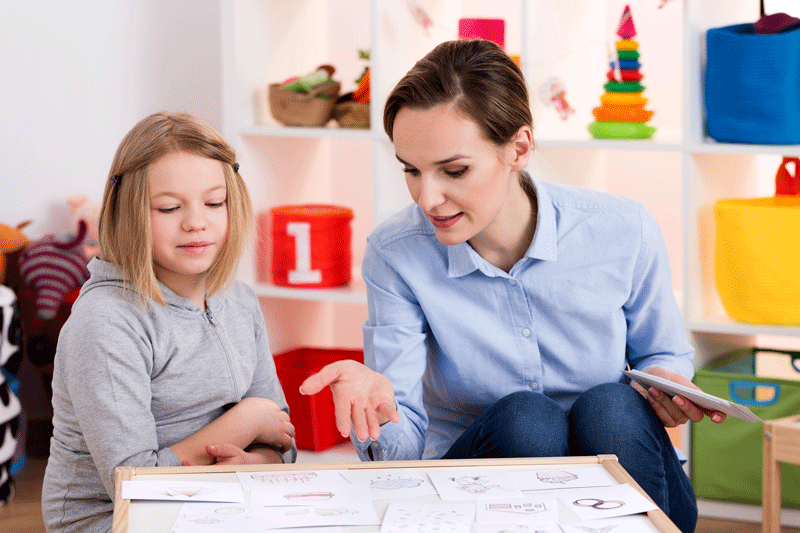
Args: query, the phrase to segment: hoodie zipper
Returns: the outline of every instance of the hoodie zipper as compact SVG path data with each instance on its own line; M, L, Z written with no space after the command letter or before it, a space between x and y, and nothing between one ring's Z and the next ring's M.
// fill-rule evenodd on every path
M238 384L235 378L230 356L229 352L220 332L219 331L210 308L206 308L205 315L208 321L216 335L223 350L229 370L234 391L234 398L238 398L242 395L238 389Z

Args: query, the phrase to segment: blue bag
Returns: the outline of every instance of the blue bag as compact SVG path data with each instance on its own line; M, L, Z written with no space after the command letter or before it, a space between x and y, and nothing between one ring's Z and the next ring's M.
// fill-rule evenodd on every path
M800 28L782 33L756 34L752 23L708 29L706 37L707 54L704 91L707 135L720 142L785 145L800 143Z

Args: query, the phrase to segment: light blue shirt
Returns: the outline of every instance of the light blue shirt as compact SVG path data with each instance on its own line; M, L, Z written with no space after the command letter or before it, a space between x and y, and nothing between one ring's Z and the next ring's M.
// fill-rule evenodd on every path
M362 460L439 459L471 423L494 402L511 393L525 389L546 395L568 410L579 395L596 384L627 381L622 372L628 363L634 370L659 365L691 379L693 353L672 289L668 256L657 222L638 202L605 193L533 180L537 195L538 217L535 236L524 257L507 273L484 260L466 243L451 246L440 244L426 216L413 204L374 230L369 237L361 271L368 287L368 318L363 327L365 364L392 380L401 422L384 424L377 441L354 442Z

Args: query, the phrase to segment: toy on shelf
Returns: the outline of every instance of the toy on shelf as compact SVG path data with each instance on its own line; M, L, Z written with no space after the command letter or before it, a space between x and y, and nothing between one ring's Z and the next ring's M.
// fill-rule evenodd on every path
M575 111L567 102L565 98L565 89L562 81L556 77L549 77L540 87L540 97L545 105L550 106L554 106L559 115L561 120L565 120Z
M22 359L22 337L15 292L4 285L0 285L0 507L11 500L14 486L12 476L25 463L24 449L18 446L23 434L22 410L18 395L20 382L16 376Z
M601 106L592 110L596 120L587 127L593 137L603 139L649 139L657 129L645 123L652 117L653 111L643 109L648 99L642 96L645 87L640 83L643 77L639 70L641 65L639 61L638 42L632 39L636 34L630 8L626 5L616 33L621 38L616 42L617 57L611 61L607 75L608 81L604 86L606 92L601 97Z
M275 120L287 126L321 127L325 125L332 117L333 108L338 96L341 87L341 83L332 79L335 68L329 65L322 65L316 70L301 77L292 77L281 83L269 85L269 97L270 110Z
M85 237L81 245L81 250L87 262L100 254L99 239L99 224L101 208L101 204L96 202L89 202L86 196L79 195L68 197L67 202L73 217L74 227L79 227L81 220L85 222L87 226Z
M0 285L4 284L14 288L18 283L16 279L8 279L18 275L16 268L18 258L22 251L29 243L29 239L21 230L32 222L29 220L19 224L15 227L11 227L0 223Z
M333 116L340 127L368 129L370 126L370 74L369 65L367 65L358 79L356 80L357 88L353 91L342 95L336 102L333 112ZM370 58L369 51L363 50L359 50L359 58L369 60Z

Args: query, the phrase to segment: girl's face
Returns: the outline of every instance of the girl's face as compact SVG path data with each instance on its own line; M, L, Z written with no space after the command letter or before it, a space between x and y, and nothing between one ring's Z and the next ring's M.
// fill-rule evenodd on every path
M454 245L479 237L491 240L513 212L507 203L510 187L518 186L517 177L516 153L513 143L500 147L484 138L476 123L449 105L440 105L424 110L403 108L397 113L393 128L393 140L398 160L403 164L408 188L414 201L428 217L440 242L447 245Z
M151 164L147 172L150 195L150 215L155 273L159 280L176 293L192 298L186 293L204 286L204 277L226 242L228 229L227 189L222 165L219 161L186 152L173 152Z

